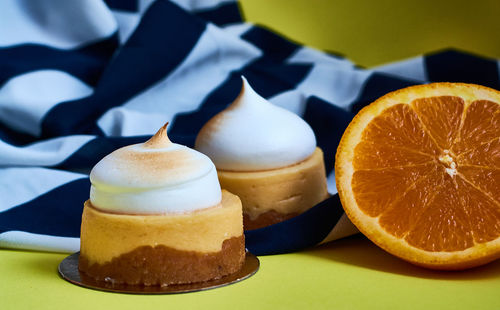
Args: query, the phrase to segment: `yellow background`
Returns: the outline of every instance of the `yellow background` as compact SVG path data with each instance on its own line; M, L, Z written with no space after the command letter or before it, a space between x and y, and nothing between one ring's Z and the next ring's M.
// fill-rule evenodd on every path
M338 52L346 56L358 64L367 67L414 56L427 52L450 47L458 48L490 57L500 58L500 0L323 0L241 0L245 16L249 21L266 25L275 30L298 42L322 49Z
M0 309L183 309L455 309L500 309L500 261L465 272L435 272L412 266L385 253L363 237L357 236L298 253L284 255L261 257L261 269L255 276L235 285L208 291L180 295L142 296L107 293L80 288L60 279L57 273L57 266L66 254L43 253L7 250L0 250ZM334 0L330 1L310 0L243 0L242 5L246 18L250 21L264 24L298 42L341 53L360 65L371 66L418 55L422 53L453 46L487 56L500 58L500 1L444 1Z

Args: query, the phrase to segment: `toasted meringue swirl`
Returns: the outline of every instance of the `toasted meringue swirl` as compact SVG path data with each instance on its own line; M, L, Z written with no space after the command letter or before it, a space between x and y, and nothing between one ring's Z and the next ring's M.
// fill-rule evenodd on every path
M316 139L310 126L300 117L289 111L274 105L259 95L251 88L246 79L242 77L242 87L239 95L231 105L208 121L201 130L196 140L195 148L212 159L219 170L242 171L253 171L275 169L295 164L304 160L313 154L316 147Z
M165 125L151 139L144 143L127 146L119 149L104 157L92 170L90 176L91 183L90 198L92 205L100 209L112 212L132 214L154 214L187 212L217 205L221 200L221 191L216 172L215 166L207 156L185 146L173 143L168 138Z

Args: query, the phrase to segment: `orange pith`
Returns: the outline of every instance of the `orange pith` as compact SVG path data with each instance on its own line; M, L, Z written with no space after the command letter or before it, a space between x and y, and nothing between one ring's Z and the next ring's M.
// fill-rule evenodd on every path
M480 265L500 257L500 92L478 85L454 83L436 83L406 88L386 95L363 109L353 120L344 134L338 149L335 170L339 194L346 213L354 224L370 239L389 252L415 264L440 269L460 269Z

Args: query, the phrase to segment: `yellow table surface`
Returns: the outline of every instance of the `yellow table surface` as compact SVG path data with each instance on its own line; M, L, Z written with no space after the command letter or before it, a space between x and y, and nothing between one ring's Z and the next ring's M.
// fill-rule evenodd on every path
M436 272L415 267L389 255L360 235L297 253L261 257L261 270L248 280L229 286L213 290L179 295L145 296L106 293L77 287L59 278L56 268L66 254L5 250L0 250L0 309L210 309L500 309L500 261L465 272ZM329 1L311 0L242 0L242 6L247 20L265 25L301 43L324 49L340 52L358 64L368 67L448 47L457 47L487 56L500 58L500 20L500 0L478 1L444 1L336 0Z
M298 253L260 257L261 268L253 277L233 285L206 291L176 295L146 296L109 293L82 288L60 279L57 273L57 266L66 255L62 254L0 250L0 309L154 309L363 309L500 309L500 261L471 270L460 272L441 272L426 270L406 263L384 252L363 237L359 235Z

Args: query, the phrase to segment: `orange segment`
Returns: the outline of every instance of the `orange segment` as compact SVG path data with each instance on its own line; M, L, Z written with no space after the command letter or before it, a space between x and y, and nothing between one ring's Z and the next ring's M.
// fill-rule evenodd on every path
M390 168L379 170L358 170L353 173L352 186L358 206L363 212L373 217L380 215L383 211L388 209L397 196L401 196L416 183L418 179L423 177L433 169L433 165L425 165L421 166L416 166L400 168Z
M481 143L477 146L472 148L467 148L460 154L456 157L458 166L466 165L470 165L493 168L500 169L500 137L486 142Z
M348 127L338 147L335 167L337 188L346 214L362 233L388 252L417 265L438 269L462 269L486 263L500 257L500 92L478 85L455 83L437 83L410 87L388 94L361 110Z
M500 169L494 169L485 167L467 166L458 166L458 172L461 177L465 180L472 184L479 189L492 200L500 204Z
M439 97L432 97L416 99L412 102L412 106L418 115L420 120L426 129L435 140L437 144L443 149L450 149L460 126L461 121L464 108L464 101L461 97L444 96Z
M400 198L394 199L392 205L383 212L379 219L379 223L383 229L399 238L405 237L409 231L415 228L422 215L434 200L436 195L436 190L442 187L444 182L442 173L434 166L433 169L426 174L426 177L422 177L409 188Z
M415 150L397 147L387 144L376 144L372 142L363 140L355 147L355 157L354 164L356 170L369 169L376 169L394 167L410 166L423 164L431 162L434 159L429 154L421 153Z
M420 151L424 153L432 154L436 154L438 151L436 146L428 134L424 129L416 113L412 110L410 106L405 104L396 104L388 109L382 114L371 122L363 132L362 140L371 141L381 141L392 146L407 148Z
M500 108L498 103L490 100L475 100L468 106L463 123L462 127L459 132L458 137L452 149L452 150L458 154L468 150L471 150L483 144L491 141L500 137Z
M457 183L460 188L460 190L463 194L461 203L467 213L471 228L472 233L474 240L477 244L483 244L497 239L500 233L500 206L473 185L458 177Z
M435 190L437 192L434 198L420 218L414 227L405 238L409 245L428 251L434 252L443 251L449 252L467 249L473 246L472 229L465 208L467 207L462 204L464 196L460 191L455 181L455 179L449 176L444 178L444 182L443 186Z

